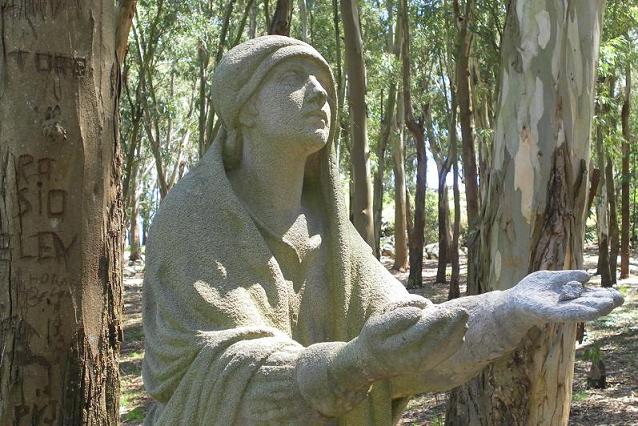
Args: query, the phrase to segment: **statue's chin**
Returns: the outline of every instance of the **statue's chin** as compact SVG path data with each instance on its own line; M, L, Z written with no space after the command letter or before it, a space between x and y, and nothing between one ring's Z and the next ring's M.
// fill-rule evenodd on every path
M306 144L310 147L314 148L313 152L314 151L318 150L326 146L328 141L329 133L329 129L325 128L320 129L315 129L310 133L306 139Z

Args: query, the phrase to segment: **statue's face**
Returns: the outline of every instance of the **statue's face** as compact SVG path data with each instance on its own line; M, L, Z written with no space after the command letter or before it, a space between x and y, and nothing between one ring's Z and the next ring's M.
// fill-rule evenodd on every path
M306 58L298 57L284 61L273 67L267 75L253 100L256 113L253 124L257 133L278 144L284 144L280 148L294 152L300 150L304 153L311 153L323 148L329 139L331 110L328 100L327 89L331 81L319 64Z

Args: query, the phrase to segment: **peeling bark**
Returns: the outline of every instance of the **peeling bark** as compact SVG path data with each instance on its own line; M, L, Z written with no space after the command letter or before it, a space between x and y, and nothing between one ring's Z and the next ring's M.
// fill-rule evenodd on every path
M511 0L509 6L502 51L501 85L490 173L480 226L479 281L490 290L508 289L530 272L540 269L582 269L583 242L595 75L604 6L604 0L549 2L542 0ZM497 424L540 425L566 425L569 413L573 373L575 325L552 325L533 329L513 355L500 360L453 394L446 418L448 424L492 425Z

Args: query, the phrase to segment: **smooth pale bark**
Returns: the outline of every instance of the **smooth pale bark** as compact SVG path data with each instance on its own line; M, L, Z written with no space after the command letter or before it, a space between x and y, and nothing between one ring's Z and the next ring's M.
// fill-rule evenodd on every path
M298 0L299 17L300 25L300 39L305 42L309 42L308 37L308 16L306 4L306 0Z
M370 246L374 248L374 227L372 199L372 184L370 175L368 138L367 129L367 105L365 100L366 90L366 75L358 7L356 0L340 0L340 9L342 18L346 61L345 65L348 81L348 102L350 110L351 136L352 145L351 154L354 188L352 208L352 214L354 226L363 238Z
M121 324L122 212L118 106L121 62L126 51L125 41L135 2L118 2L119 9L111 2L87 0L80 2L63 2L54 7L48 2L30 2L30 8L20 8L17 2L2 6L0 73L0 343L0 423L20 426L37 424L92 425L119 425L119 378L117 358L122 337Z
M583 241L594 88L604 1L583 1L548 2L541 0L512 0L509 6L502 52L501 86L490 177L481 228L480 279L487 290L502 290L511 287L531 271L542 269L582 269ZM573 372L575 325L551 325L531 331L516 354L499 361L456 392L446 418L448 424L476 424L567 425L570 406Z
M629 233L630 223L630 209L629 204L630 184L631 176L629 168L630 156L630 122L629 124L631 101L631 68L629 63L626 68L624 100L621 115L621 119L623 138L622 150L621 199L621 246L620 250L621 254L620 277L622 279L627 278L629 274L629 243L630 237Z

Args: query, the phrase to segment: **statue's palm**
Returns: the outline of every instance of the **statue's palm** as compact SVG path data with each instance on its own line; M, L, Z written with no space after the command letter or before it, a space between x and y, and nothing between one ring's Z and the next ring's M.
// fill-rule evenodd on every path
M569 271L541 271L530 274L509 291L512 301L521 314L541 322L549 322L588 321L607 314L616 307L622 305L624 299L618 291L608 288L585 288L584 284L591 278L586 271L571 270Z

